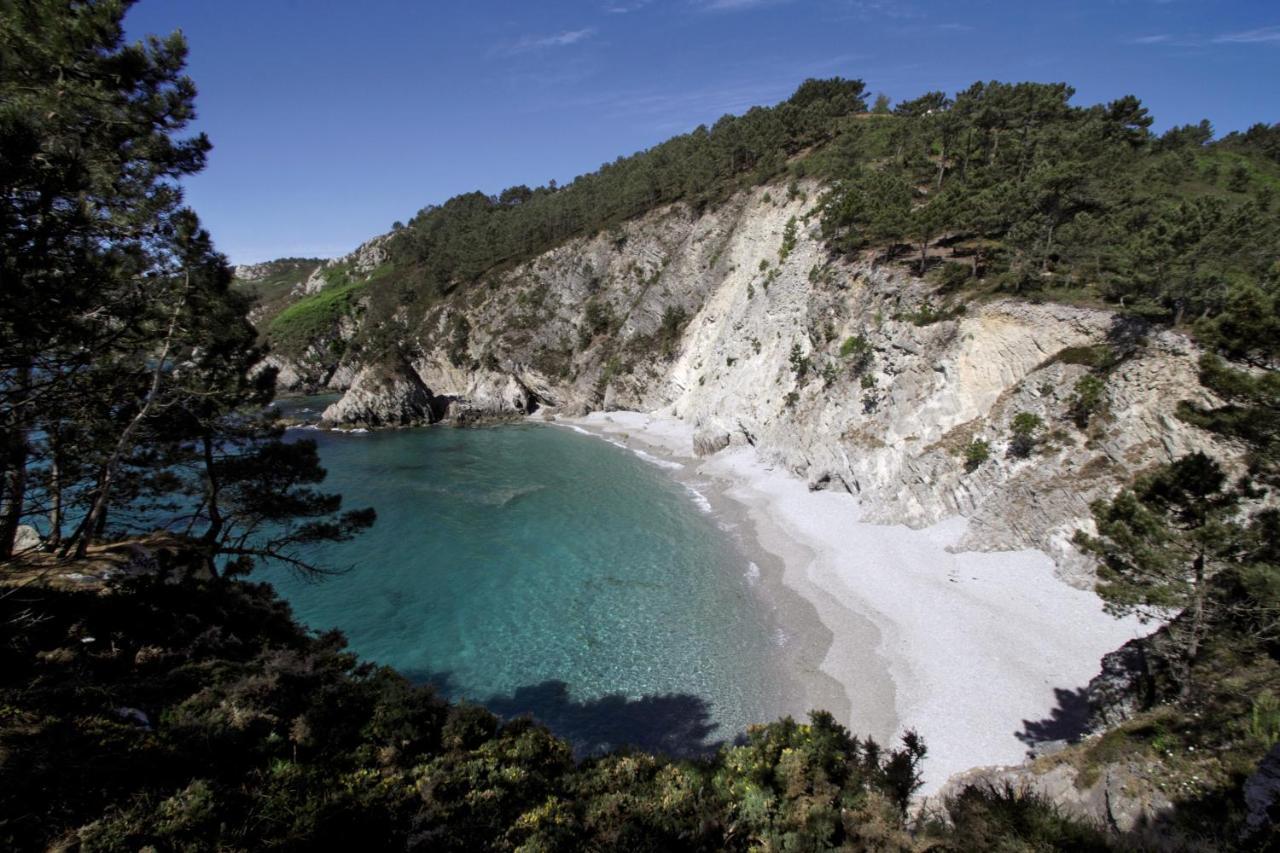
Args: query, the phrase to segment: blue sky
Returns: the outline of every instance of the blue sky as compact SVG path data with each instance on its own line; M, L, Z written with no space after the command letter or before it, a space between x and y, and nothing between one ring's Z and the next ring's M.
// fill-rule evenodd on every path
M1280 118L1280 4L1272 0L1058 0L1050 3L993 0L544 0L509 2L422 0L140 0L126 18L130 38L182 28L191 44L189 72L199 87L199 126L215 143L206 172L187 181L187 197L234 263L252 262L282 256L340 255L417 210L461 192L565 180L727 113L784 99L806 76L858 77L897 100L938 88L954 92L979 79L1065 81L1077 87L1076 103L1105 101L1130 92L1144 99L1161 128L1208 118L1221 133Z

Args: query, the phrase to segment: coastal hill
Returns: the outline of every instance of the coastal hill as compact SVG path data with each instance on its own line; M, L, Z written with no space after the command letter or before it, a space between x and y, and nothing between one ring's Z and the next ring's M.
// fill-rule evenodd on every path
M971 519L967 549L1039 548L1053 555L1065 577L1087 586L1093 567L1069 541L1095 498L1108 496L1139 471L1196 449L1234 460L1240 451L1174 415L1180 404L1211 405L1215 397L1196 378L1204 347L1234 334L1230 308L1271 275L1279 229L1270 201L1280 184L1275 128L1210 142L1208 127L1186 127L1149 139L1149 118L1135 99L1086 108L1070 106L1067 86L979 84L951 99L936 92L881 114L865 112L860 81L807 82L784 104L731 117L559 187L457 197L318 269L279 312L261 319L283 390L332 389L345 394L324 416L332 425L387 426L616 409L669 412L696 428L703 452L744 443L818 487L856 493L873 518L922 526L957 513ZM1247 356L1252 340L1224 341L1230 354ZM1019 415L1034 434L1019 439Z
M959 515L968 521L959 550L1037 549L1051 556L1063 581L1092 589L1099 562L1079 545L1079 531L1093 528L1094 507L1142 474L1199 452L1241 475L1252 465L1240 432L1191 413L1221 411L1233 398L1207 374L1223 355L1250 370L1274 363L1280 128L1262 125L1217 141L1206 123L1150 134L1151 118L1136 98L1079 108L1068 85L985 83L954 95L932 93L874 113L866 109L859 80L807 81L788 102L722 120L558 187L515 187L493 197L473 192L429 209L316 271L283 309L260 323L283 389L343 391L324 416L330 426L390 427L635 410L677 420L692 429L697 454L746 445L810 485L856 495L864 519L922 527ZM1169 807L1164 761L1143 765L1124 749L1124 774L1094 754L1021 771L1017 784L1038 787L1086 818L1131 830ZM1151 643L1120 651L1083 703L1114 725L1157 703L1146 672L1160 657ZM1239 784L1256 746L1200 772ZM1062 797L1062 767L1099 765L1113 770L1071 770L1080 797ZM1249 690L1266 692L1270 669L1246 669Z
M181 181L203 169L212 142L187 130L197 114L182 32L126 42L127 2L11 3L1 15L0 242L5 288L0 315L0 845L7 849L888 850L1276 849L1280 751L1280 406L1275 125L1214 139L1206 124L1157 135L1136 97L1081 108L1066 85L989 83L868 109L861 80L807 80L787 102L716 122L561 186L467 194L423 211L340 260L290 259L233 271L184 199ZM287 426L274 402L280 390L341 390L324 426L374 428L535 418L671 440L686 476L738 464L787 499L748 507L766 519L844 536L847 560L832 569L819 549L782 567L906 609L913 633L879 634L888 667L919 662L923 676L891 685L911 705L872 737L823 710L767 722L685 758L625 748L585 757L538 721L441 700L426 673L399 673L358 659L340 633L305 629L260 571L318 579L336 570L316 555L341 542L357 547L378 514L325 489L320 440ZM648 721L675 744L707 734L705 702L685 694L575 698L562 681L530 686L562 715ZM1082 623L1122 626L1106 610L1159 629L1110 652ZM1040 718L1057 663L1101 673ZM878 671L847 666L845 693L887 691ZM940 786L967 755L1006 757L1021 765L973 769ZM322 440L374 446L379 438L320 435ZM965 724L974 705L1001 728ZM882 653L868 630L864 658Z

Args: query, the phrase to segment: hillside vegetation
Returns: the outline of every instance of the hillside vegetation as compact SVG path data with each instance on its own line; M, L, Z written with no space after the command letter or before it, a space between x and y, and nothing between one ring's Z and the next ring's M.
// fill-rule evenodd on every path
M371 321L360 336L373 355L402 344L439 299L575 237L599 232L665 204L685 203L696 211L723 201L737 190L769 181L813 178L830 187L820 211L823 232L833 253L873 252L882 261L909 264L937 280L941 298L958 302L975 293L1006 293L1041 299L1103 302L1145 318L1176 324L1214 318L1242 300L1274 299L1278 276L1274 248L1280 235L1276 195L1280 188L1280 125L1260 125L1215 141L1208 122L1151 134L1152 116L1132 95L1104 105L1076 106L1068 84L979 82L952 97L935 91L876 113L867 113L862 80L807 80L791 98L773 107L757 107L602 167L563 186L511 187L492 197L475 191L423 209L406 224L396 224L388 244L392 265L367 295ZM298 343L291 335L277 336L291 350Z
M388 669L358 662L335 633L311 637L266 586L231 582L166 584L143 578L106 593L30 587L20 596L0 595L0 841L7 849L196 850L300 849L525 850L631 849L636 850L972 850L975 838L1108 849L1099 831L1064 820L1035 800L975 790L953 804L957 827L908 830L906 808L926 748L913 734L896 750L858 739L819 711L806 724L785 720L754 728L740 745L727 746L705 761L680 761L638 752L621 752L576 763L569 745L528 720L501 721L479 707L448 704ZM1003 812L1036 813L1034 825L1004 824Z

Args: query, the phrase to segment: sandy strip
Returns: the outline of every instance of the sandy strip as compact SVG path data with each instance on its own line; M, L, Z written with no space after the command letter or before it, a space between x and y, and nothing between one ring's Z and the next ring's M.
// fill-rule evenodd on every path
M692 427L675 419L630 412L610 412L556 421L604 436L720 483L723 494L747 509L759 546L782 560L784 584L810 602L833 639L820 668L844 686L849 708L832 709L852 731L888 742L894 733L911 727L923 735L929 748L924 795L936 790L952 774L977 766L1019 763L1028 747L1019 737L1028 721L1046 720L1060 705L1060 691L1078 691L1099 671L1100 657L1152 628L1106 615L1097 595L1070 587L1055 576L1052 560L1040 551L951 553L947 549L964 535L966 520L956 517L922 530L860 522L861 510L853 495L809 491L804 480L761 462L752 448L731 448L700 461L693 458Z

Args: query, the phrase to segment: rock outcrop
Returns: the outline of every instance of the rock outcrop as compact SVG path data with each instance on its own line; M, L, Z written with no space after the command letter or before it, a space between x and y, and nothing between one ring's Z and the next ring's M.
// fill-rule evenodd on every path
M380 364L362 368L356 375L352 385L340 400L327 408L322 416L322 425L344 424L365 427L394 427L437 422L443 414L444 404L407 364L387 366Z
M695 425L702 454L742 441L819 488L840 488L860 496L871 519L922 526L959 513L970 520L965 549L990 550L1036 547L1055 557L1063 577L1082 586L1092 583L1092 566L1070 545L1074 531L1089 524L1089 501L1111 493L1135 472L1198 448L1232 459L1232 451L1175 417L1179 400L1209 401L1197 381L1196 347L1178 332L1134 329L1106 310L1007 299L971 302L963 313L946 310L933 284L871 258L833 259L821 241L813 215L820 187L804 184L794 192L775 186L744 193L701 215L676 204L605 232L566 243L442 304L397 341L417 382L398 364L391 384L347 356L321 370L281 375L315 387L349 388L347 399L327 412L329 421L352 424L430 422L438 417L421 400L423 386L448 403L440 416L461 421L521 416L541 407L574 414L600 408L659 410ZM1102 372L1107 408L1082 428L1068 416L1076 383L1100 355L1119 363ZM1020 411L1037 415L1045 425L1026 459L1012 452L1010 424ZM963 448L976 438L988 442L993 458L972 472L962 463ZM377 263L381 244L375 239L343 262Z
M1172 811L1174 802L1160 786L1171 770L1160 765L1136 761L1120 762L1085 772L1055 755L1030 764L1005 768L978 768L952 777L940 792L922 806L926 811L935 803L942 803L968 786L1008 788L1016 792L1034 794L1052 802L1066 815L1121 833L1132 833L1156 825Z

